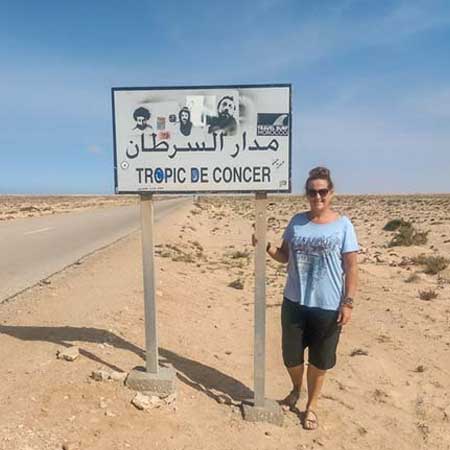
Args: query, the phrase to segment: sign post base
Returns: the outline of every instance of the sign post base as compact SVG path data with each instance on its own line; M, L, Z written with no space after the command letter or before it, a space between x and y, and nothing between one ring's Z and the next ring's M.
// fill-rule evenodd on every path
M129 374L125 383L128 388L138 391L150 393L159 396L164 396L169 395L175 392L175 388L176 372L172 366L164 367L159 366L157 373L147 372L144 367L135 367Z
M264 399L264 404L261 406L255 406L252 401L242 403L242 411L244 420L251 422L265 422L273 424L279 426L283 426L284 415L283 411L279 404L276 401L268 399Z

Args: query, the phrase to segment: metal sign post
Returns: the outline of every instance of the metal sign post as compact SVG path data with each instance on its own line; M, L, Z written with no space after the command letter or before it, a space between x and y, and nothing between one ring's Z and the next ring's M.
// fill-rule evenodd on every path
M255 196L255 211L256 215L255 222L255 235L257 242L255 250L255 294L254 317L254 391L255 399L254 404L258 407L263 407L265 399L265 340L266 318L266 291L265 287L266 277L266 257L265 253L266 245L266 214L267 194L258 192Z
M131 371L126 380L127 387L139 391L152 392L158 395L169 395L175 391L175 373L174 368L167 364L163 367L159 366L158 350L157 327L156 296L154 252L154 207L152 194L140 194L141 224L143 263L143 272L145 320L146 364L145 368L137 367Z
M145 305L145 330L146 352L146 372L158 374L158 351L157 328L155 297L155 281L154 258L154 246L153 233L154 215L153 198L152 194L140 195L141 223L143 262L144 299Z
M255 236L256 240L255 253L255 294L254 317L254 399L253 404L243 403L243 411L244 419L254 422L266 421L281 426L283 423L283 413L278 403L265 397L265 389L266 353L265 349L266 335L266 227L267 223L266 216L267 196L267 192L255 193Z

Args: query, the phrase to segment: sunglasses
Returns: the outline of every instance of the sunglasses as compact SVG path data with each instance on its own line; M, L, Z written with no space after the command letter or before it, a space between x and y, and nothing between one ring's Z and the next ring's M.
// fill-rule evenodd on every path
M321 198L325 198L331 190L325 188L323 189L317 189L319 190L312 189L308 189L307 192L307 196L311 198L315 198L317 195L318 193Z

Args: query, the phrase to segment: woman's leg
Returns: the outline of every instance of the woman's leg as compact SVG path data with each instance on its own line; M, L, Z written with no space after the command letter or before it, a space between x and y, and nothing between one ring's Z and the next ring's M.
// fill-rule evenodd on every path
M297 389L300 393L300 391L302 384L304 369L304 364L302 363L303 364L293 367L288 367L287 370L289 374L293 384L293 388Z
M317 403L321 393L325 377L327 371L335 366L336 362L336 351L341 328L337 325L337 311L314 309L310 309L308 316L308 322L307 324L309 340L309 363L307 371L308 396L304 424L305 429L313 430L317 428L318 424L318 420L315 412L317 407Z
M316 410L318 400L324 383L325 375L327 371L319 369L313 365L309 363L307 371L308 399L306 407L305 420L305 428L311 430L316 429L318 425L317 418L314 411Z
M293 387L289 394L281 402L287 405L291 408L294 408L299 398L302 384L304 369L303 326L304 320L299 305L287 299L284 299L281 312L282 332L282 346L283 360L292 382Z
M304 369L304 364L300 364L300 365L292 367L286 367L292 382L293 386L291 391L283 401L283 403L289 406L291 408L295 408L296 404L299 399L302 385Z

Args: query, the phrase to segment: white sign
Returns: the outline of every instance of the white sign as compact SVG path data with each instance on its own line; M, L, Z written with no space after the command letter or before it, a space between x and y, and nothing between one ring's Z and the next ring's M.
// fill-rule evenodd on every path
M290 192L291 130L291 85L258 85L253 86L180 87L176 88L112 88L115 159L115 193L155 192L160 193L242 192Z

